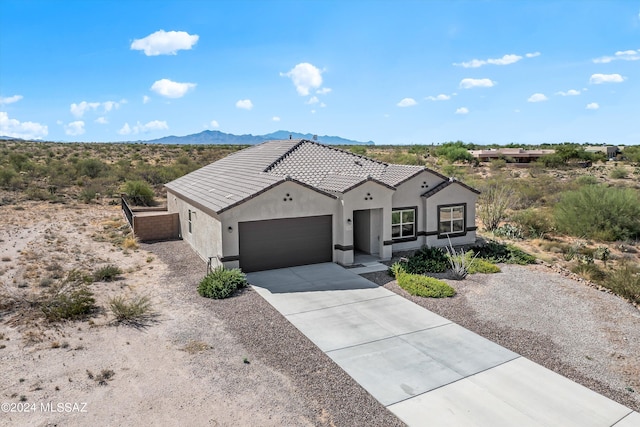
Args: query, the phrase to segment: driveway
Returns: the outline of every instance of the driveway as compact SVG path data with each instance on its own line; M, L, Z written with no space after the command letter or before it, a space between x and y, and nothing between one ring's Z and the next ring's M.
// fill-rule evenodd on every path
M327 263L250 273L246 275L253 288L365 389L409 426L559 426L629 427L640 425L640 414L512 352L369 281L356 274L333 263Z

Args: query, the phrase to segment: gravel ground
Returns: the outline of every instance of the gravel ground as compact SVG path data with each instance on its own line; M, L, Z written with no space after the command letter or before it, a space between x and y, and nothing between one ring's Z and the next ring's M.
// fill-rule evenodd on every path
M418 304L548 368L635 410L640 412L640 310L625 300L563 276L542 265L523 266L501 265L502 273L489 275L481 274L472 275L463 281L445 280L459 292L454 298L436 299L414 297L403 291L386 272L364 274L366 278L413 301Z
M190 322L175 322L168 327L173 341L186 343L195 340L213 343L214 355L204 353L197 376L212 376L212 382L229 396L229 400L247 398L260 403L247 406L246 411L259 411L263 420L266 412L275 425L302 425L337 426L400 426L405 425L372 397L262 298L250 288L227 300L209 300L198 296L195 288L205 272L206 266L183 240L142 245L144 249L150 251L169 266L166 291L162 296L171 304L179 305L190 314ZM243 373L233 366L245 358L249 363ZM277 399L284 387L291 399ZM214 369L221 364L231 363L235 364L228 369ZM274 399L269 399L271 389Z

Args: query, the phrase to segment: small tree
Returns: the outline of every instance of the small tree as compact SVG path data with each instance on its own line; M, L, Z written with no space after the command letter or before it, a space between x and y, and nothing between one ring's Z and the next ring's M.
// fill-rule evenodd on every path
M479 213L480 218L485 228L489 231L495 230L506 215L506 210L511 207L513 200L513 192L508 186L503 183L497 182L493 182L483 189L482 195L480 196Z
M127 181L124 185L122 190L133 204L143 206L152 206L154 202L154 194L153 190L146 182L142 181Z

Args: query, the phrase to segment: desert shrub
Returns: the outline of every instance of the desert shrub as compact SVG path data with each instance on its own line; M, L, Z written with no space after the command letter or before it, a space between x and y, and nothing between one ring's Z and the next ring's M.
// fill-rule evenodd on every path
M491 159L490 162L490 169L496 171L502 169L506 166L506 162L507 163L505 159L499 159L501 158L497 159Z
M552 220L546 211L530 209L521 210L512 215L511 219L519 226L525 236L532 238L540 238L552 231Z
M554 212L555 223L558 230L573 236L578 236L607 241L631 239L640 237L640 198L637 191L632 189L609 188L602 185L592 185L583 187L578 190L566 192L556 206Z
M511 187L502 182L491 182L490 184L481 189L482 193L479 199L479 203L478 214L484 226L488 231L492 231L496 229L505 216L506 210L512 206L514 199L514 194Z
M131 298L127 298L123 296L117 296L109 300L109 307L117 322L133 325L134 326L143 325L154 317L156 313L154 311L150 299L145 296L136 296Z
M112 281L116 279L118 275L122 274L122 270L118 267L114 265L108 265L96 270L93 274L93 279L96 281Z
M513 240L518 240L523 239L524 235L523 231L519 226L508 223L494 229L493 232L494 236L502 238L512 239Z
M473 247L472 249L474 253L476 253L478 258L486 259L494 263L503 263L524 265L535 263L536 258L514 246L509 244L504 244L493 241L488 241L486 244Z
M401 261L400 264L405 271L412 274L436 273L445 272L448 266L448 260L445 252L441 248L433 247L424 247L417 251L406 261Z
M640 303L640 268L636 265L634 265L629 262L624 262L615 269L609 272L601 283L603 285L618 295L628 299L633 302Z
M470 267L476 256L472 251L465 253L462 248L458 253L451 245L447 247L447 257L450 268L449 267L450 276L455 280L463 280L469 273Z
M97 192L94 188L88 187L90 188L84 188L80 193L79 197L84 203L88 204L95 200L96 198Z
M10 167L4 167L4 166L0 168L0 187L8 188L10 185L12 181L18 174Z
M579 262L570 268L572 272L579 275L584 278L593 282L599 282L605 277L605 273L598 267L594 263L584 262Z
M126 237L123 241L122 246L125 249L138 249L139 245L137 237L135 235L131 235Z
M628 174L627 170L625 168L619 167L615 167L617 168L613 168L610 172L610 177L614 179L623 179L627 178Z
M453 163L457 161L462 161L471 163L474 159L465 146L461 141L456 142L451 142L445 143L439 146L435 150L435 155L438 157L442 157Z
M77 176L86 176L90 178L96 178L101 172L108 167L101 161L97 159L91 158L79 160L76 164Z
M220 266L215 269L202 279L197 289L199 294L204 297L216 299L221 299L229 297L238 289L245 287L247 284L246 276L241 270L236 268L230 269Z
M44 301L41 306L41 309L47 319L52 322L66 320L75 320L85 318L96 310L94 294L84 286L75 286L62 289L51 298Z
M395 278L397 278L398 274L399 274L406 271L405 270L403 266L404 265L399 262L395 262L390 266L388 270L388 274Z
M397 278L398 285L412 295L416 296L438 298L455 296L456 292L452 287L443 281L430 277L421 275L411 274L402 271Z
M152 206L154 202L154 193L152 189L146 182L142 181L127 181L123 186L122 191L127 197L134 205L147 206Z
M594 185L598 184L598 180L595 176L591 175L582 175L576 179L576 183L581 186L588 185Z
M479 258L475 258L471 263L468 269L468 273L471 274L481 273L482 274L489 274L498 273L502 271L498 266L491 262L487 260Z

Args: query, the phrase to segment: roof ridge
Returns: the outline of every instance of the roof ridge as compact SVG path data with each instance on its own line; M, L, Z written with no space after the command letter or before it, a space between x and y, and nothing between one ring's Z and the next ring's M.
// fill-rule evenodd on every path
M385 166L389 166L389 164L385 162L379 160L373 159L363 155L358 154L336 147L320 143L316 141L302 139L293 146L277 159L265 168L262 172L269 172L273 169L280 163L302 146L303 144L308 143L316 145L325 148L343 153L354 157L362 159Z
M276 166L296 150L305 142L311 142L306 140L302 139L300 141L295 144L278 158L264 169L263 172L268 172Z

